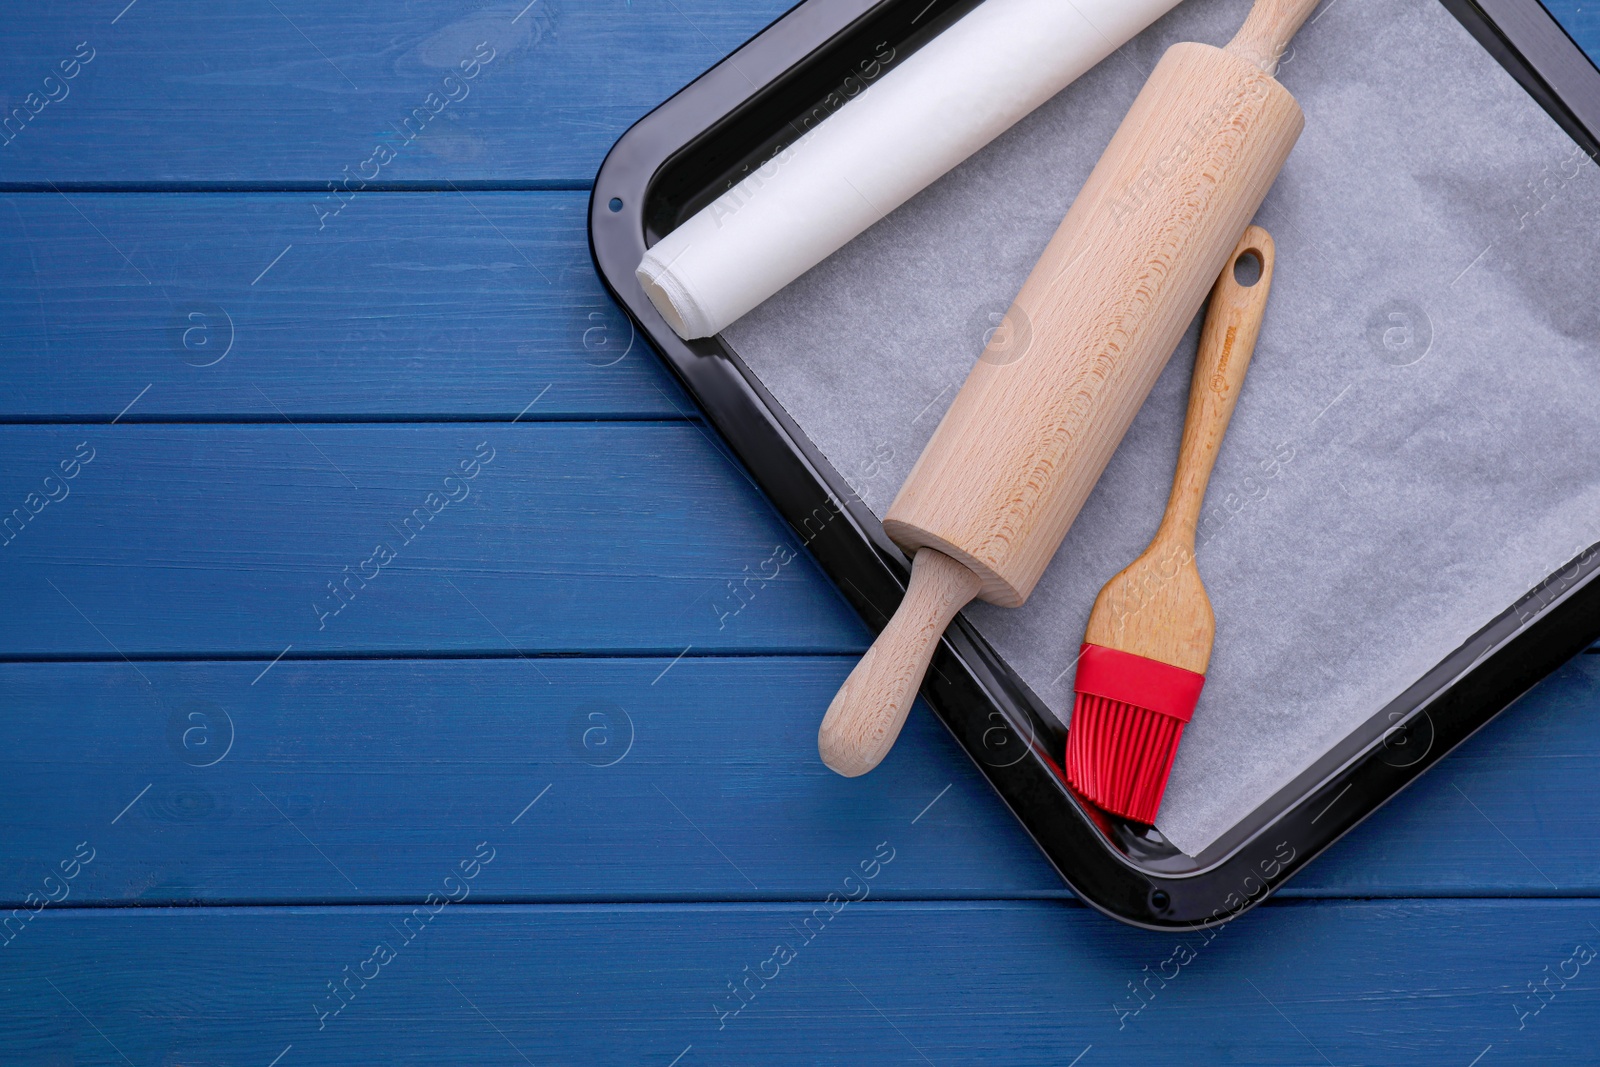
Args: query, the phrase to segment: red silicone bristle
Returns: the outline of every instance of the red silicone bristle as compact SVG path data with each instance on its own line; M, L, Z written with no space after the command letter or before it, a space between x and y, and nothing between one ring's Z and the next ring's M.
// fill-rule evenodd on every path
M1181 719L1134 705L1084 693L1078 693L1066 745L1065 771L1071 784L1096 806L1142 823L1154 823L1185 724Z

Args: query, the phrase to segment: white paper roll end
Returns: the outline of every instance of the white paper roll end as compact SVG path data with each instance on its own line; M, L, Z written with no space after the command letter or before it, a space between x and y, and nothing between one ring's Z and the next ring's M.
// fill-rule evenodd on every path
M712 336L720 327L710 317L684 286L682 280L672 273L669 265L656 258L653 249L647 252L636 271L636 277L653 305L672 328L681 338L688 340Z

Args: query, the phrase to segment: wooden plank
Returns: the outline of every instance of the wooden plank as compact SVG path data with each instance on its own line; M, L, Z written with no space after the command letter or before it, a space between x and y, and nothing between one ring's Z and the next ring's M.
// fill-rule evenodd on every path
M0 646L7 658L232 655L258 656L402 653L512 655L520 653L734 651L857 652L867 630L801 550L800 542L697 424L278 425L0 427L0 526L9 522L0 562L8 610L0 615Z
M1583 0L1542 0L1544 5L1574 40L1596 63L1600 65L1600 8Z
M629 0L624 4L513 0L463 9L419 2L318 4L307 0L281 0L219 13L203 0L167 0L127 5L74 0L41 7L9 25L0 46L4 116L22 108L0 149L0 182L298 182L318 190L349 175L381 182L505 181L521 184L589 182L608 148L628 126L791 6L786 0ZM387 162L373 151L382 143L394 154Z
M381 661L38 664L0 664L0 700L12 723L0 820L9 829L0 900L14 908L79 840L90 839L101 855L71 889L71 903L418 900L464 836L537 823L540 847L507 854L489 899L527 902L561 900L809 899L827 894L856 852L914 819L939 831L904 861L880 895L917 898L1068 897L1068 892L958 747L924 707L917 707L891 757L873 774L849 781L824 770L815 752L815 723L853 663L851 657L679 659ZM1582 800L1600 770L1600 663L1582 656L1289 884L1285 896L1600 895L1600 811Z
M541 846L538 826L519 837L487 830L454 843L461 861L432 872L437 896L468 894L462 903L429 907L47 910L5 949L0 1047L7 1063L337 1065L360 1063L712 1065L850 1063L903 1064L1127 1065L1390 1063L1443 1066L1589 1062L1600 1013L1600 904L1590 901L1315 902L1261 909L1215 934L1149 934L1062 902L895 903L867 898L831 908L819 901L774 905L473 906L478 891L507 882L510 855ZM883 842L863 843L856 865L840 870L836 896L871 894L939 830L906 826Z
M369 194L354 199L337 217L319 220L317 198L310 194L13 194L0 200L0 334L8 339L8 358L0 363L0 420L109 420L138 396L123 421L173 417L242 418L513 418L539 396L525 419L678 417L695 409L604 291L590 262L586 231L587 194L450 192L442 194Z
M0 664L0 702L17 728L5 762L11 785L0 796L0 822L9 827L0 899L19 905L62 850L91 837L100 855L71 888L71 902L387 901L421 899L464 836L534 833L539 848L505 853L494 898L512 901L735 898L789 900L826 894L861 849L907 823L937 798L918 824L939 826L938 840L902 864L892 893L915 896L1068 895L1057 877L940 724L920 708L895 759L871 777L852 782L826 771L815 752L816 722L851 665L850 657L678 659L279 662L258 679L266 663ZM68 792L55 787L65 774L81 783Z

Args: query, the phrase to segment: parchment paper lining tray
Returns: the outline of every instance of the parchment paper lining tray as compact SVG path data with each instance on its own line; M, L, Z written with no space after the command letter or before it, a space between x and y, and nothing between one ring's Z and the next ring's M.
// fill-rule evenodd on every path
M1436 0L1339 0L1301 31L1278 76L1305 107L1306 130L1257 220L1277 238L1278 272L1257 355L1210 490L1198 558L1219 622L1208 682L1175 764L1157 828L1186 854L1197 855L1564 563L1600 540L1600 460L1591 446L1600 412L1600 178L1586 155ZM724 332L724 339L879 518L1156 61L1176 41L1224 43L1245 17L1247 0L1190 0L937 184ZM1074 660L1095 592L1146 545L1163 510L1180 434L1198 321L1171 362L1030 601L1021 610L975 605L965 615L1027 685L1064 723L1071 716Z

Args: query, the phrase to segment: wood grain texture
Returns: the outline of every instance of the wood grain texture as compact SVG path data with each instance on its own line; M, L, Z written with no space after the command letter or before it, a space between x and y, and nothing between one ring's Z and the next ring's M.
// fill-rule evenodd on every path
M474 906L473 897L508 880L501 864L518 851L539 849L541 835L470 834L452 846L468 861L480 841L495 854L468 883L454 864L429 873L471 893L463 902L430 907L48 910L5 952L0 1057L17 1064L233 1064L317 1067L377 1062L420 1064L727 1064L1051 1065L1125 1065L1400 1063L1415 1067L1588 1062L1600 1014L1594 976L1600 906L1590 901L1323 902L1265 906L1215 934L1153 934L1112 923L1082 907L1056 902L895 903L872 898L937 831L920 825L862 845L833 896L784 905Z
M979 589L980 578L961 563L929 548L917 551L906 593L892 618L831 701L819 729L817 747L824 764L846 778L863 775L877 766L895 743L943 633L960 609L970 602Z
M866 629L810 562L800 541L701 427L690 424L475 424L352 426L282 422L274 425L1 427L0 583L9 595L0 622L0 647L8 657L258 654L402 653L514 655L518 653L736 651L854 652L865 647ZM60 466L86 453L93 457L68 479Z
M0 900L14 908L85 838L99 853L71 888L71 905L421 900L430 871L455 864L454 843L484 827L536 832L539 847L503 856L504 877L482 899L530 901L822 899L861 850L910 822L935 831L874 894L902 898L1071 896L937 720L920 708L877 773L849 781L828 772L810 752L817 715L852 665L847 657L670 658L443 660L168 662L0 665L0 705L7 709L6 787L0 791L0 822L6 829ZM1555 896L1600 894L1600 810L1582 799L1600 770L1600 656L1578 657L1288 883L1285 897Z
M368 558L366 519L401 521L478 440L477 426L308 426L320 419L508 418L553 384L523 419L668 417L641 362L589 368L573 339L599 289L582 250L581 192L493 197L468 182L582 189L620 129L783 9L787 1L642 0L520 11L522 2L466 12L413 3L205 5L193 0L19 8L0 34L0 93L12 107L85 38L98 55L0 154L0 180L42 185L0 207L0 419L107 421L150 384L118 425L0 431L0 517L55 478L72 496L46 505L0 555L0 651L99 657L103 663L0 663L7 779L0 791L0 896L33 893L83 839L99 848L63 906L48 906L0 951L0 1063L34 1065L697 1063L1124 1063L1585 1062L1596 1026L1591 966L1529 1019L1529 984L1560 968L1598 917L1591 901L1274 902L1195 948L1172 981L1176 941L1123 928L1066 901L916 904L911 897L1064 895L1059 882L934 719L918 714L878 775L846 782L809 757L815 715L851 664L844 655L753 657L748 650L859 651L865 634L803 557L756 581L782 525L694 426L485 426L513 443L336 619L312 654L499 655L499 659L282 660L269 667L306 604L286 590ZM1283 895L1600 895L1600 814L1587 799L1600 764L1600 656L1571 663L1302 874ZM313 204L432 92L481 27L513 32L472 86L384 169L381 183L431 182L437 194L356 196L319 232ZM449 905L320 1031L316 1009L448 884L484 840L497 850L464 903ZM242 306L236 350L208 369L159 344L170 310ZM300 194L58 197L48 182L303 184ZM763 986L777 940L804 937L858 887L881 841L896 858ZM130 428L134 418L263 419L278 405L302 426ZM675 601L711 573L727 598L708 625ZM204 662L123 662L94 626L129 648L201 651ZM478 906L484 900L673 900L679 905ZM602 657L520 659L510 651L566 652L611 637ZM219 707L236 733L224 760L198 767L220 730ZM223 908L76 907L195 900L269 904ZM58 467L87 438L97 458L65 483ZM603 767L624 723L635 729L627 757ZM405 906L317 907L318 901L382 899ZM41 578L49 578L96 622L77 616Z
M1243 26L1226 47L1227 51L1253 63L1270 76L1276 73L1279 60L1287 50L1290 40L1322 0L1256 0Z
M1006 607L1022 604L1038 580L1287 157L1304 122L1290 93L1255 66L1218 48L1182 43L1166 52L1014 302L1011 329L997 332L944 417L887 513L884 530L905 550L932 547L962 561L985 579L980 597Z
M537 841L537 848L503 851L498 882L476 898L509 901L822 898L871 845L911 823L938 832L879 892L899 897L1070 896L1064 886L938 721L923 709L908 726L900 752L869 780L849 782L823 768L812 749L817 714L851 666L847 657L703 659L693 652L682 658L317 661L195 663L0 664L0 705L7 709L6 789L0 791L0 825L7 826L0 902L15 908L86 837L99 854L72 885L67 903L371 902L422 899L465 838Z
M1209 479L1242 388L1259 334L1270 290L1275 257L1272 237L1254 224L1246 230L1212 290L1198 348L1173 486L1160 527L1144 553L1106 583L1097 597L1087 625L1084 642L1126 652L1205 675L1215 636L1214 614L1195 560L1195 535ZM1259 279L1248 288L1235 278L1235 267L1247 257L1259 264Z
M204 0L143 0L132 6L73 0L14 14L0 43L4 112L22 105L83 41L96 53L69 83L66 98L44 106L0 152L0 182L300 183L319 192L350 175L388 182L494 181L587 187L606 151L626 127L785 11L788 0L631 0L604 4L577 0L513 0L476 5L279 0L222 11ZM470 80L460 77L482 41L494 54ZM392 145L396 158L379 168L362 168L380 142ZM427 115L409 141L401 132L421 107Z
M8 353L0 365L0 419L109 421L138 397L121 421L193 417L243 419L371 418L674 418L696 410L602 287L590 262L586 231L587 196L579 193L365 194L321 225L313 194L14 194L0 199L0 332Z

